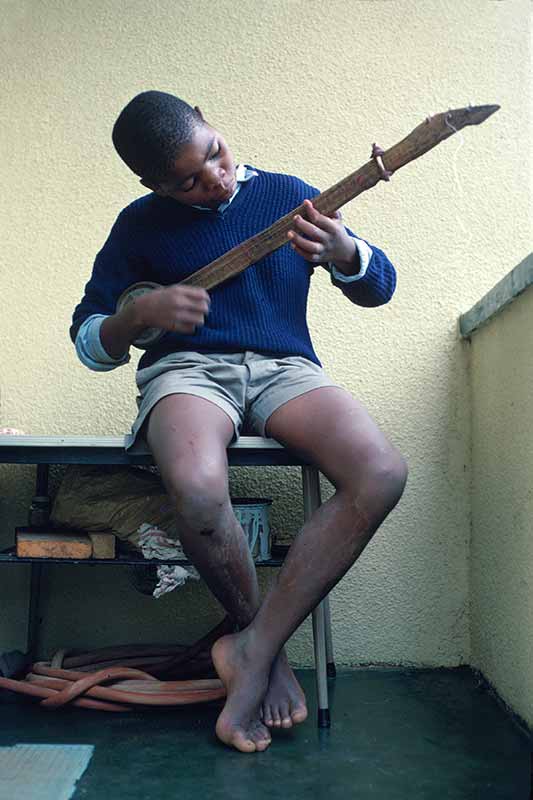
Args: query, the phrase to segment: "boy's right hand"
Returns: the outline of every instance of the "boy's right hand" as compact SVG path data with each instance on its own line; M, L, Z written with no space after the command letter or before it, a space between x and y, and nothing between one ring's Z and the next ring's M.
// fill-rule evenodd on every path
M137 317L142 328L161 328L167 331L188 334L194 333L196 328L203 325L210 308L210 297L205 289L179 284L175 284L153 290L135 299L134 303Z

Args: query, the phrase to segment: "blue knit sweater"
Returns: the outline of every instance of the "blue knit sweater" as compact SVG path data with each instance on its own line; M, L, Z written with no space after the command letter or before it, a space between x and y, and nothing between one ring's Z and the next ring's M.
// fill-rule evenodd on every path
M95 262L83 299L74 311L70 334L73 342L81 324L92 314L114 314L118 297L132 283L149 280L165 285L178 282L268 226L301 204L305 198L311 199L320 192L295 177L256 170L259 176L243 185L231 204L223 214L187 207L170 198L161 198L152 193L136 200L121 212ZM139 368L146 367L170 352L184 350L203 352L241 352L247 350L278 355L300 355L320 364L311 342L306 319L306 310L310 278L315 268L286 244L223 285L211 290L211 309L205 323L193 334L168 333L145 353L139 363ZM396 274L393 266L381 250L371 245L372 256L365 276L356 282L338 285L346 296L357 305L368 307L382 305L391 299L396 283Z

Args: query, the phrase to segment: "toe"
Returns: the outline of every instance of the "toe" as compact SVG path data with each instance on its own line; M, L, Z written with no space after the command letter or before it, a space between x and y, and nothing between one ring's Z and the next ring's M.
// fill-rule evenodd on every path
M258 752L262 752L266 750L270 745L272 740L270 738L266 739L263 739L259 740L256 744L256 751Z
M249 732L242 727L228 724L226 720L219 718L216 725L215 730L218 738L228 746L233 747L242 752L254 752L256 749L256 745Z
M247 731L239 729L234 731L231 743L234 747L242 752L254 752L258 749L257 744Z
M272 715L273 727L280 727L281 725L281 719L278 707L274 706L271 707Z
M270 705L264 705L263 707L262 718L265 725L269 727L273 727L273 720L272 711Z
M258 751L263 751L270 745L271 741L271 736L267 728L261 723L257 722L250 734L254 742L255 746Z
M282 703L280 706L281 728L288 728L292 727L293 722L292 721L291 716L289 712L289 708L288 703Z
M307 709L305 705L299 705L291 708L291 717L294 724L298 724L306 720L308 714Z

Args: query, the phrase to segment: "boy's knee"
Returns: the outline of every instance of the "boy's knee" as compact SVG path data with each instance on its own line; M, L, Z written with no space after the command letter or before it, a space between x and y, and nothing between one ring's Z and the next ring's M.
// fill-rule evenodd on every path
M166 482L168 491L175 508L179 520L188 527L205 534L213 532L230 506L226 475L210 465L195 465L195 468L176 469Z
M370 516L378 525L398 502L402 495L406 484L408 473L407 463L401 454L394 447L375 453L365 466L362 479L351 491L355 495L357 508L364 507Z
M369 491L379 497L387 513L399 502L404 490L408 475L407 462L395 447L381 454L370 467L368 478Z
M386 477L387 485L391 487L392 492L397 494L399 499L403 493L407 481L408 473L408 466L405 459L398 450L393 449L387 457L385 466L386 470Z

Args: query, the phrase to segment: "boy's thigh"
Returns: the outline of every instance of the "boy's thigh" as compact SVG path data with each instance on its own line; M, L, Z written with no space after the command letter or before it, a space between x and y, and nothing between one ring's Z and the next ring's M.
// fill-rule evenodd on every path
M228 414L215 404L202 397L198 397L191 394L172 394L164 397L155 405L148 416L144 426L146 439L165 484L174 488L181 484L197 483L206 487L219 485L223 487L227 482L227 462L226 449L234 434L234 424Z
M133 425L128 447L131 452L141 445L155 411L157 419L173 416L172 424L184 431L197 424L193 409L198 407L200 420L210 421L211 415L207 402L223 412L232 422L234 439L238 436L244 414L245 381L246 371L239 362L239 357L231 354L206 355L192 352L179 352L163 358L137 373L137 383L140 393L137 399L138 413ZM183 406L178 414L176 404L162 401L171 396L188 397L206 401L202 403L184 400L176 402Z
M343 482L348 471L355 480L362 476L369 462L395 449L362 404L340 386L328 386L309 391L279 406L266 421L266 433L311 461L335 484Z
M145 434L149 446L161 452L168 450L173 452L182 451L199 452L202 445L217 444L226 449L234 435L234 424L232 418L216 403L191 393L173 393L162 398L151 411L145 423Z
M274 436L267 429L267 423L279 408L300 397L318 389L337 387L322 367L301 356L285 356L275 357L259 354L249 353L246 361L250 374L247 390L247 420L253 429L263 436Z

